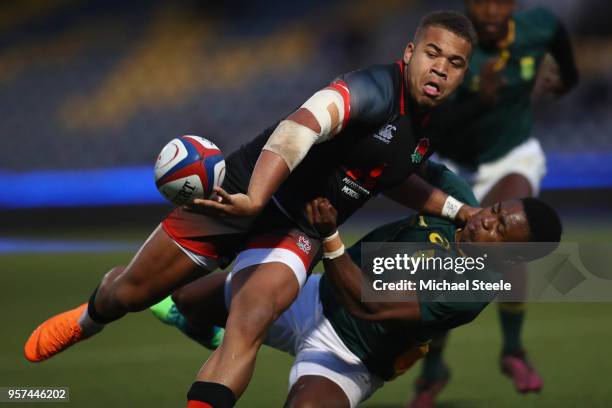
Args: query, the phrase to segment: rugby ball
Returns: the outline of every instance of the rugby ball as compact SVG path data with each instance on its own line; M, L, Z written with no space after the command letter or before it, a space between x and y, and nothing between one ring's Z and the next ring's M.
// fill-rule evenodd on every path
M221 151L214 143L202 137L190 135L186 135L174 139L164 146L156 161L154 171L156 187L163 196L175 205L185 205L196 199L211 198L214 186L220 186L223 182L225 174L225 162Z

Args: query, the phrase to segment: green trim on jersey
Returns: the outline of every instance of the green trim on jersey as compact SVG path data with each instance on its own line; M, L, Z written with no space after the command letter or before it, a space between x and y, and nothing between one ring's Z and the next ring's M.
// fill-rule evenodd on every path
M549 50L559 26L557 18L546 9L539 7L515 14L512 20L514 27L514 40L504 49L485 49L479 46L475 49L469 64L469 69L463 82L449 106L464 106L479 97L479 74L482 65L491 59L501 57L502 63L501 73L505 84L498 89L498 100L494 106L483 108L473 119L460 122L450 130L451 140L440 145L439 153L463 165L474 166L498 159L529 138L533 127L533 118L531 96L535 81L536 74L545 55Z

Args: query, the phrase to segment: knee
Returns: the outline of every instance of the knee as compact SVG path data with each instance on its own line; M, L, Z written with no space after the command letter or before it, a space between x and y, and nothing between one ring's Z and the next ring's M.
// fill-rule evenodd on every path
M116 266L104 275L100 284L97 289L95 299L97 304L104 307L114 302L115 292L116 292L118 279L126 268L125 266Z
M127 268L123 266L115 267L105 275L96 295L96 301L103 309L108 307L115 310L119 310L126 313L131 312L135 312L144 310L152 304L151 294L146 285L127 278L123 272Z
M124 265L120 265L113 268L108 272L104 276L102 280L98 289L98 293L104 292L108 292L111 288L118 277L123 273L126 268Z
M150 296L147 290L141 285L136 284L125 278L124 273L126 266L117 266L109 271L103 278L96 294L96 304L102 311L109 309L123 312L124 313L140 311L150 306Z

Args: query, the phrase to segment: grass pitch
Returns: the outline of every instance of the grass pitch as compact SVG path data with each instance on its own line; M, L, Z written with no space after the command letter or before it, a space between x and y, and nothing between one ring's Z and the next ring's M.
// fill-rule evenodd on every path
M0 386L68 386L71 391L71 401L67 403L44 403L44 407L184 407L186 392L200 366L210 354L174 330L159 323L147 312L131 315L106 328L103 333L42 364L29 364L22 356L23 343L35 326L50 315L85 302L102 275L114 265L129 262L132 252L109 253L0 254L0 272L2 331L0 338ZM446 355L452 371L451 381L440 397L439 407L606 407L612 402L610 343L612 339L612 303L581 303L577 304L533 304L529 306L524 337L530 356L546 380L542 394L521 396L515 393L510 383L499 371L500 332L494 305L490 306L475 322L452 333ZM246 394L238 403L238 407L281 407L286 395L288 370L291 364L291 357L265 347L260 353L254 378ZM412 394L412 385L418 370L414 369L408 374L388 384L363 405L372 408L401 407ZM611 237L612 227L571 225L566 236L570 239L597 238L600 242ZM104 237L144 240L146 232L117 232ZM70 238L78 239L80 234L72 232ZM21 403L20 407L42 405Z

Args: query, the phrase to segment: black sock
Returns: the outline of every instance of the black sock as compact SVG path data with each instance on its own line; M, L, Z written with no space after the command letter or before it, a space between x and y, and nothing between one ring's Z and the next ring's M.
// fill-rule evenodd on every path
M206 408L207 404L211 408L232 408L236 401L236 399L232 391L227 387L218 383L197 381L193 383L187 395L188 403L187 408Z
M90 297L88 304L88 314L91 319L95 322L102 325L112 322L117 319L109 319L102 316L95 310L95 299L99 286L97 286L94 291Z

